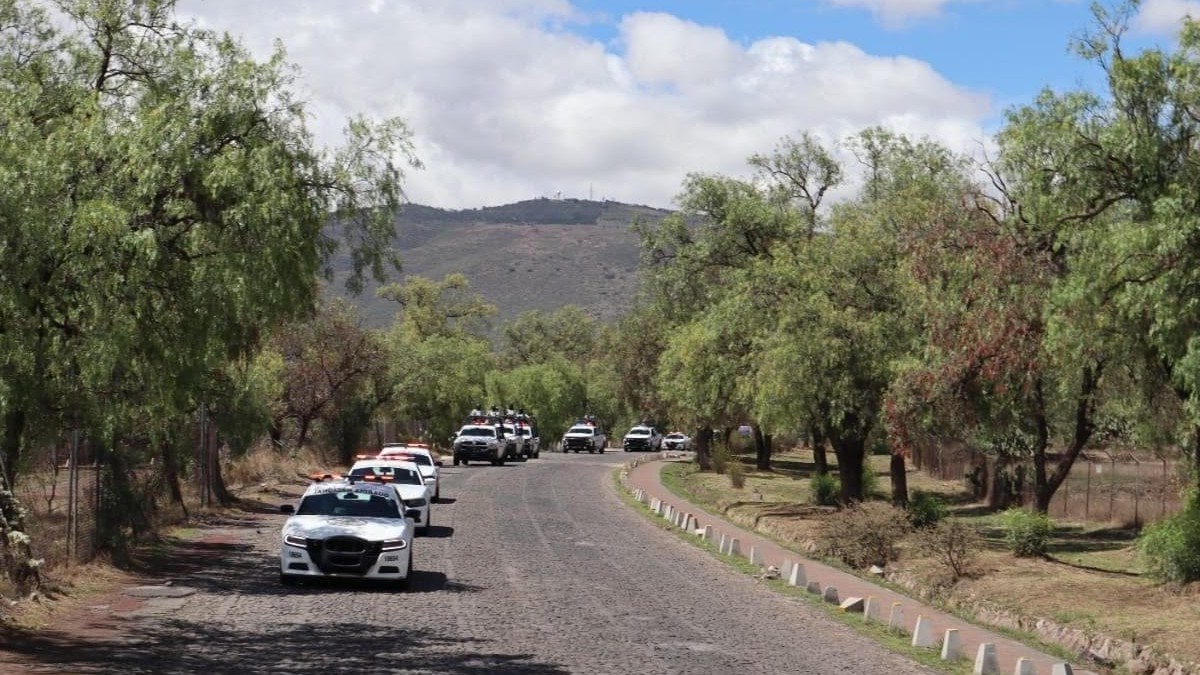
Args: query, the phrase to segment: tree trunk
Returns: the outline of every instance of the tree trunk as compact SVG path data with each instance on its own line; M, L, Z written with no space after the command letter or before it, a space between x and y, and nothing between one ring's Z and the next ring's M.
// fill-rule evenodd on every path
M771 437L764 434L758 425L752 426L756 452L756 469L768 472L771 468Z
M1038 445L1034 450L1035 483L1034 488L1035 509L1040 513L1047 513L1053 496L1066 478L1078 456L1086 445L1091 436L1093 428L1092 417L1094 406L1093 395L1098 383L1099 367L1084 369L1075 408L1072 439L1062 457L1055 466L1052 474L1046 476L1046 448L1049 442L1043 442L1042 438L1043 430L1039 427ZM1040 400L1040 385L1037 392Z
M831 435L831 440L838 462L838 470L841 489L840 500L845 507L863 500L863 478L865 459L865 438L855 436L851 437L840 437L836 435Z
M907 508L908 502L908 492L905 459L905 455L895 452L891 454L889 471L890 475L892 491L892 505L898 508Z
M304 447L312 420L306 416L299 419L299 426L296 447L301 449Z
M21 444L26 422L26 416L23 408L17 407L11 409L5 414L4 423L4 436L0 444L0 461L3 461L3 474L9 489L15 487L21 455Z
M1200 425L1195 425L1193 432L1194 438L1192 476L1194 486L1200 491Z
M222 474L220 458L220 444L215 426L209 424L209 432L208 447L212 450L208 453L210 484L211 495L220 506L230 506L236 501L225 485Z
M706 426L700 426L696 431L693 438L694 444L696 462L700 471L711 471L710 454L712 431L710 427Z
M160 445L160 454L162 462L164 479L167 485L169 494L172 501L181 507L185 518L190 517L183 496L179 477L178 460L175 447L173 442L165 441Z
M818 425L811 425L810 432L815 469L816 475L824 475L829 474L826 445L826 438Z

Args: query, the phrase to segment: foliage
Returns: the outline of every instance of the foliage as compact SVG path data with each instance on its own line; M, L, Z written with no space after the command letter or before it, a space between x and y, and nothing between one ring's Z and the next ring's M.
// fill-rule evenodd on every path
M728 446L723 443L717 443L710 449L709 458L710 466L713 472L722 475L726 473L730 464L737 461L732 457Z
M1013 554L1019 557L1040 557L1046 555L1048 543L1053 531L1053 523L1046 514L1033 512L1023 508L1012 508L1001 513L999 519L1004 532L1006 545Z
M546 446L558 440L579 415L585 406L586 388L580 369L564 358L558 357L543 363L524 365L506 372L491 372L486 379L487 400L515 402L536 416L542 443Z
M904 512L884 502L868 501L855 504L831 515L821 523L817 536L817 545L823 554L836 558L853 568L860 569L873 565L885 565L899 558L899 544L910 531Z
M958 518L947 518L919 530L917 537L917 546L920 551L932 557L949 572L952 581L956 581L969 573L982 548L983 540L978 530L971 522Z
M944 519L947 513L947 509L943 500L934 493L921 490L914 490L907 508L910 522L915 529L926 529L934 527Z
M734 460L728 464L727 473L732 487L739 490L744 488L745 482L745 469L740 461Z
M1141 534L1137 542L1137 550L1149 574L1158 581L1185 584L1200 580L1200 496L1194 490L1188 495L1185 508L1180 512L1148 526Z
M814 474L810 479L810 499L814 505L825 506L833 506L838 503L840 488L839 480L831 474Z

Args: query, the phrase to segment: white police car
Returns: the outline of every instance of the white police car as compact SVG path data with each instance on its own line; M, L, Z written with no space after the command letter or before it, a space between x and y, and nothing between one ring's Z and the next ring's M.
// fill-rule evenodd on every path
M417 464L427 484L433 492L433 501L440 500L440 475L439 468L443 463L432 452L427 444L417 443L388 443L383 445L378 457L382 459L406 459Z
M359 456L350 469L349 476L360 480L390 484L398 494L405 509L417 512L414 518L419 534L428 534L432 517L431 504L433 497L433 490L425 481L418 467L414 462L395 458L382 459Z
M303 577L343 577L390 581L404 586L411 573L413 524L404 512L395 490L388 484L336 478L312 484L306 491L297 506L283 504L280 511L290 515L281 531L280 582L291 585Z

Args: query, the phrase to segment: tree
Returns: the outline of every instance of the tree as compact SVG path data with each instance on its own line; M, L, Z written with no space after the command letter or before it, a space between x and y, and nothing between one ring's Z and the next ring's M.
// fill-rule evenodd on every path
M230 38L177 23L171 1L56 0L54 22L41 7L14 2L0 4L0 127L0 158L11 175L0 203L0 265L6 279L0 290L0 380L8 385L0 409L4 421L0 448L9 459L0 478L0 495L10 495L22 449L47 428L79 425L108 451L111 480L128 481L119 435L144 416L140 406L181 413L195 408L194 393L226 361L254 353L266 328L306 312L315 302L314 278L336 251L338 239L327 233L331 212L339 213L341 239L350 243L351 288L394 261L392 211L402 198L400 158L415 164L407 131L400 121L349 123L347 145L331 154L317 151L305 127L305 108L291 96L292 75L281 51L259 64ZM5 497L0 500L0 534L5 542L21 541L19 505ZM29 577L18 560L9 568L20 581Z
M523 313L502 327L503 338L500 356L501 363L510 366L515 366L545 363L555 356L560 355L575 363L584 363L591 358L595 346L597 330L594 319L588 316L577 306L568 305L549 313L533 310Z

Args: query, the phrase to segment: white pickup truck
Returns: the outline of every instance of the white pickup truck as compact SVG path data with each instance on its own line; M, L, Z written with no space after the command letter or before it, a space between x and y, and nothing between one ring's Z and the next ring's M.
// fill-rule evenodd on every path
M623 438L623 448L625 452L644 451L656 452L661 450L663 437L655 427L646 425L638 425L631 428Z
M561 440L562 453L586 451L590 453L604 453L607 443L607 437L600 425L591 421L583 423L577 423L568 429Z

